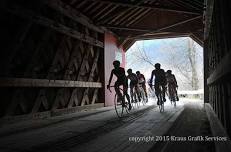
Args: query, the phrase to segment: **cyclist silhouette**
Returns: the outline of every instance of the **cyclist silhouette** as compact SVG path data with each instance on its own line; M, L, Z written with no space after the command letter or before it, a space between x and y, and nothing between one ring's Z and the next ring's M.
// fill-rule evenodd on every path
M171 87L176 94L176 100L179 101L179 99L177 94L177 90L178 84L177 86L177 81L174 74L173 75L171 70L167 70L166 75L167 84L168 88L170 88ZM172 89L168 89L169 93L169 95L173 93L174 92L170 92L170 90ZM172 100L172 98L169 99Z
M136 93L138 92L138 79L136 74L132 73L132 69L128 69L127 71L128 75L127 78L130 79L130 91L132 103L134 101L133 96L134 98L134 92L133 91L135 87ZM138 95L138 99L140 102L140 98Z
M130 97L129 96L127 92L128 88L128 82L127 77L126 77L124 68L120 67L120 62L117 60L116 60L113 62L114 68L111 72L108 85L107 84L107 89L110 89L111 80L112 80L114 74L117 78L117 80L114 85L115 91L118 94L119 98L120 99L125 100L122 97L122 95L119 88L121 86L123 86L123 91L125 92L123 92L127 99L129 103L129 109L131 109ZM123 103L125 102L123 101L122 101Z
M145 93L146 98L148 99L146 87L146 80L143 74L139 73L141 72L139 71L136 72L138 79L138 83L141 84L142 87Z
M163 98L164 102L166 101L165 96L166 84L166 80L165 71L159 67L161 67L162 66L158 63L155 64L155 68L152 72L150 82L149 81L151 89L153 89L152 84L153 80L153 76L155 76L155 80L154 84L155 92L156 96L158 96L160 92L160 87L162 88L163 92ZM157 105L159 105L159 100L158 98Z

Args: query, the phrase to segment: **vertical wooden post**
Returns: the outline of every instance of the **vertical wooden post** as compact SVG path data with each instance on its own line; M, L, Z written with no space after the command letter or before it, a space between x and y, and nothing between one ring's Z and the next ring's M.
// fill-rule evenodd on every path
M207 38L204 42L203 56L204 68L204 101L205 103L209 103L209 88L207 82L209 69L208 71L208 48L209 50L208 44L208 40Z

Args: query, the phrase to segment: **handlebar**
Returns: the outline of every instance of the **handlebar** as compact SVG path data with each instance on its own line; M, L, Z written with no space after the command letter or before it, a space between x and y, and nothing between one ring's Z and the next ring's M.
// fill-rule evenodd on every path
M113 87L115 88L117 86L107 86L107 89L111 92L112 92L110 88ZM123 89L119 87L120 90L123 91Z
M107 86L107 89L111 92L112 92L110 88L112 87L116 87L114 86Z

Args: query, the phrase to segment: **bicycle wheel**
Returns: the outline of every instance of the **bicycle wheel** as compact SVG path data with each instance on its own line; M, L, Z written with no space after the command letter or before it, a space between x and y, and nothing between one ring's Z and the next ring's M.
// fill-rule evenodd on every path
M164 101L162 99L162 112L164 112Z
M160 101L162 101L160 97L160 95L158 95L157 98L158 102L159 100L159 105L158 106L161 113L161 110L162 106L161 108L162 102Z
M116 113L119 118L121 118L123 116L125 108L124 110L124 107L122 105L122 101L118 99L118 97L116 93L114 100L114 104Z
M139 106L139 102L136 98L133 103L134 110L136 107L138 110Z
M134 99L132 103L132 109L138 108L137 107L137 103Z
M129 113L128 106L128 101L127 103L125 99L124 103L125 101L124 106L121 100L120 99L119 100L117 95L116 93L114 100L114 104L116 113L119 118L123 117L125 114L126 112L128 114ZM124 96L123 97L124 99Z
M146 105L146 100L145 93L143 89L141 89L141 101L144 107L145 103Z
M131 109L129 110L129 103L126 97L125 97L125 95L123 97L125 102L125 107L124 107L127 114L129 114ZM132 102L130 101L130 102ZM131 103L130 104L131 104Z
M174 98L173 103L174 103L174 107L176 107L176 100Z
M138 96L136 92L134 92L134 96L133 97L134 99L133 103L134 109L137 108L139 108L139 105Z
M172 106L173 103L172 100L172 92L171 94L172 91L170 85L168 85L168 97Z
M171 91L170 89L171 93L170 95L171 101L173 104L175 108L176 106L176 94L175 90L171 87Z
M137 103L134 91L133 93L131 92L130 91L131 103L132 109L138 108L137 107Z
M159 95L159 108L160 112L164 112L164 102L163 97L161 92Z
M173 99L174 107L176 107L176 92L174 90Z

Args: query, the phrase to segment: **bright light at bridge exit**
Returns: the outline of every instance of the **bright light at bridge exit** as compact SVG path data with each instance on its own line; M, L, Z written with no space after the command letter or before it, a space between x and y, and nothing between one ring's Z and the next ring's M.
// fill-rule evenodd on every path
M183 91L188 90L186 91L193 90L203 90L203 79L204 75L203 66L203 48L197 43L189 37L182 37L178 38L173 38L150 40L142 40L138 41L132 45L130 49L126 53L126 69L132 68L133 72L139 71L144 74L147 80L150 79L152 70L154 69L154 63L160 63L162 69L166 70L172 70L172 73L175 75L178 82L179 90Z

